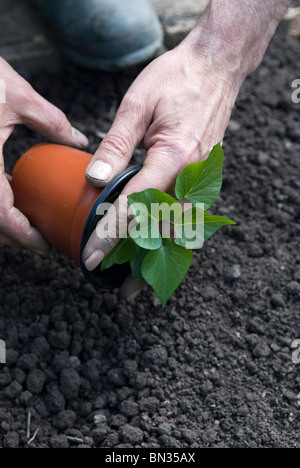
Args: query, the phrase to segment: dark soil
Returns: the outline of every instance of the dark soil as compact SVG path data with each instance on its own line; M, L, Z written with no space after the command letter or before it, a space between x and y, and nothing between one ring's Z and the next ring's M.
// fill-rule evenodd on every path
M31 413L30 436L39 428L31 447L300 447L300 367L292 362L291 342L300 337L300 253L299 249L300 187L300 107L291 103L291 82L300 77L299 40L276 37L273 42L260 69L247 80L241 92L224 145L226 157L224 188L214 211L239 221L239 226L225 228L196 253L190 273L163 311L150 289L146 289L132 304L121 301L117 291L96 291L86 281L81 272L64 256L54 251L46 258L4 247L0 248L0 338L6 340L8 350L7 363L0 368L0 447L25 447L28 441L27 420ZM94 73L69 66L60 76L45 74L28 78L41 93L64 110L75 125L86 131L91 141L91 153L99 143L98 131L107 132L122 96L138 72L134 70L120 74ZM6 166L11 169L18 156L39 139L25 128L18 128L5 147ZM135 160L140 160L144 155L139 149Z

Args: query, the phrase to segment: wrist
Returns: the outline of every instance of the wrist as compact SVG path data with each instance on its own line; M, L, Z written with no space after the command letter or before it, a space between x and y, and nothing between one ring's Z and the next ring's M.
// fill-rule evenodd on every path
M246 76L257 68L276 29L291 0L253 0L211 0L210 4L194 29L180 45L187 49L193 61L197 62L199 57L203 59L210 71L214 69L223 80L233 80L241 84Z

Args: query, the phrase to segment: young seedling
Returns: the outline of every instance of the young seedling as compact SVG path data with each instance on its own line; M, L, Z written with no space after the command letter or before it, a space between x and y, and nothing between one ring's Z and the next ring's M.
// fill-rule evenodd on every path
M133 277L137 279L143 279L153 288L164 308L169 298L184 279L190 267L193 256L192 249L198 248L223 226L237 224L230 219L210 214L207 211L218 198L222 184L222 174L224 157L222 148L219 143L213 149L209 156L205 161L190 164L180 172L176 181L175 192L176 198L155 189L150 189L129 195L128 200L136 221L136 226L128 230L127 238L121 239L115 248L106 256L101 265L102 271L116 264L130 263ZM183 212L181 206L184 201L190 202L188 208ZM172 228L166 234L162 228L167 225Z

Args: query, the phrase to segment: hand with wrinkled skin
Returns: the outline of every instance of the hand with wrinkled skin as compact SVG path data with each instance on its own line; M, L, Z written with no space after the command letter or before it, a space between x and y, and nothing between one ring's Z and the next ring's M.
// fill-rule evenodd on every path
M10 177L5 174L3 152L3 146L13 131L14 125L23 124L55 143L84 148L89 144L87 138L71 126L65 115L58 109L43 98L20 76L16 73L6 61L0 58L0 157L0 243L12 246L30 249L42 254L48 252L48 244L37 230L31 226L27 218L18 210L14 206L14 197L9 183Z
M206 157L214 145L222 140L239 87L240 82L233 86L227 86L227 80L232 80L231 75L226 78L217 76L213 79L203 66L200 71L193 65L191 58L185 52L184 47L180 47L153 61L140 75L130 88L122 103L111 130L103 141L96 155L96 164L103 174L101 166L108 163L112 166L112 171L108 180L102 181L104 185L127 167L134 148L140 143L148 152L143 168L127 185L123 191L123 195L141 191L150 187L164 191L168 191L179 173L187 164L200 161ZM116 240L112 237L108 236L100 241L95 230L85 250L85 256L92 255L86 265L91 269L97 266L103 258L115 244ZM127 216L127 204L118 207L126 224ZM88 172L88 180L95 185L101 185L91 178L91 172ZM156 85L153 90L153 78L154 76Z
M88 181L95 186L105 186L118 174L126 168L137 145L141 144L147 151L147 156L142 170L127 184L122 193L126 195L150 188L155 188L165 191L169 191L179 172L188 164L205 159L214 145L222 140L229 120L232 108L245 77L259 65L271 38L291 0L211 0L207 9L192 32L178 47L155 60L141 73L129 89L122 102L110 131L101 144L87 170L86 176ZM101 240L94 231L83 253L83 260L88 270L93 271L118 241L112 234ZM121 224L126 226L128 219L128 206L124 204L118 208L121 214ZM105 224L105 217L101 222Z

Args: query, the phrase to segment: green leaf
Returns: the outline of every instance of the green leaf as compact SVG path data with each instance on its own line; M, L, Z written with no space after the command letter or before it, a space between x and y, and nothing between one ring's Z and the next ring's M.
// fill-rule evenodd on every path
M207 159L201 162L189 164L188 166L181 171L177 178L175 189L176 197L180 200L187 199L194 204L203 202L205 210L209 208L217 199L222 186L222 174L224 157L223 150L220 144L217 144L213 149Z
M109 204L113 204L119 196L120 194L120 192L116 192L116 193L112 195L105 200L105 203ZM102 219L105 216L103 215L96 215L91 230L92 231L94 231L94 228L95 230L98 224Z
M101 264L101 271L103 271L108 268L109 268L115 264L119 264L118 265L126 263L130 261L138 254L139 248L133 241L130 237L123 239L122 238L119 242L103 260Z
M142 279L142 275L141 270L142 263L146 255L149 251L141 248L139 248L139 250L136 256L130 261L131 271L132 271L132 275L136 280L140 280Z
M192 207L191 209L184 211L180 217L176 218L172 224L174 225L175 239L175 243L187 249L198 249L202 247L204 242L204 222L205 212L196 207Z
M237 224L233 221L229 219L224 217L211 215L210 213L205 212L204 215L204 241L206 241L216 232L222 227L228 225L234 225Z
M162 237L159 228L159 222L170 216L170 209L174 204L174 209L181 210L178 201L171 196L156 189L148 189L142 192L132 194L128 196L129 204L132 211L136 219L137 225L129 230L129 234L137 245L148 250L156 250L160 248L162 244Z
M143 260L141 269L142 275L145 280L153 289L161 301L164 308L168 299L180 284L186 275L191 264L193 256L192 251L184 249L184 248L173 243L168 243L162 245L158 250L148 252Z

